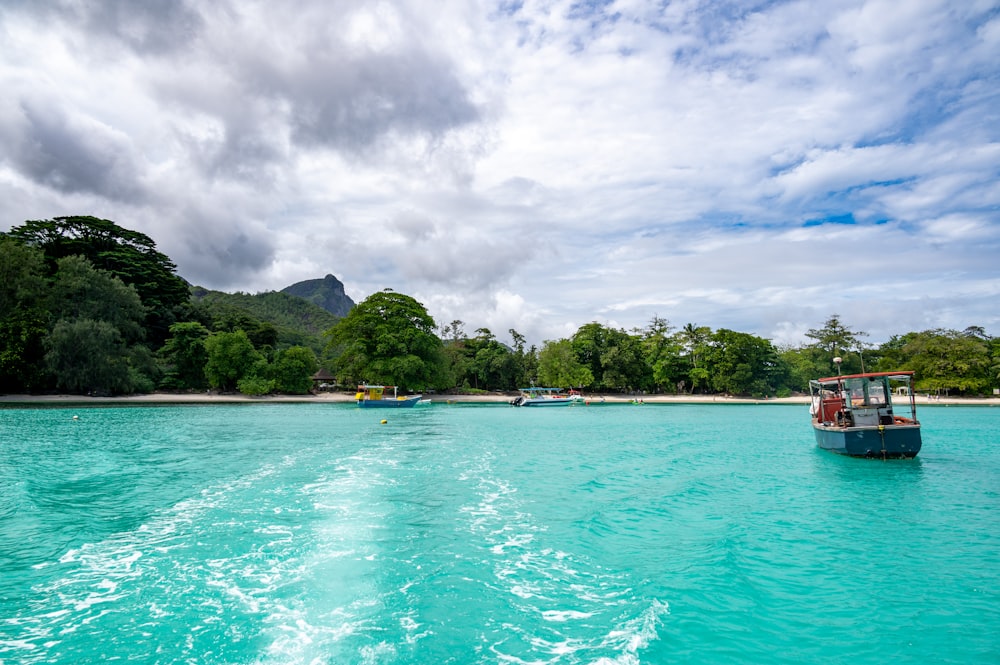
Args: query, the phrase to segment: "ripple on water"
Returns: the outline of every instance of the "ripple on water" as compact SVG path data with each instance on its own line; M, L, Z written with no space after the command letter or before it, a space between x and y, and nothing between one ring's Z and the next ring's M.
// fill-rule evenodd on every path
M88 410L75 426L64 411L4 411L0 424L0 660L31 664L135 660L168 663L435 663L900 662L993 662L998 651L994 626L1000 624L998 495L1000 460L989 410L925 414L928 436L920 459L901 464L846 459L816 450L799 408L736 406L567 409L555 414L505 408L430 408L381 426L360 410L330 404L245 407Z

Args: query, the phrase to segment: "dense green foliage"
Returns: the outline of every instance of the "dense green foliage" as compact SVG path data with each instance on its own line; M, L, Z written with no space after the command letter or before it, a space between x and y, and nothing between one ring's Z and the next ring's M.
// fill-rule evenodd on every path
M279 392L291 394L307 394L312 387L312 375L318 370L318 364L314 353L308 348L295 346L278 352L269 372L275 384L274 389Z
M834 313L822 327L808 331L812 344L796 348L778 349L768 340L742 332L687 324L675 332L666 320L655 316L645 330L628 332L593 322L580 327L571 338L546 341L541 350L519 355L493 339L481 328L473 338L466 337L460 320L442 327L446 343L446 372L454 386L506 391L515 387L503 373L488 370L506 366L499 349L505 349L510 361L529 369L517 386L530 384L608 392L713 393L767 397L808 391L808 380L838 373L832 358L842 357L841 372L916 370L918 391L964 395L988 395L1000 382L1000 339L990 337L979 327L964 331L932 330L895 337L879 348L858 342L866 333L851 330ZM535 358L526 364L525 355ZM512 330L515 341L521 337Z
M570 340L563 339L555 341L546 341L539 353L538 372L538 379L544 386L571 387L591 386L595 381L591 370L578 360L573 350Z
M175 323L170 329L170 336L159 352L166 368L163 386L174 389L203 389L207 384L205 369L208 362L208 354L205 342L211 332L204 326L197 322Z
M112 394L168 390L238 390L247 394L304 393L312 389L312 376L320 366L335 371L341 387L367 381L416 390L508 390L535 385L609 392L723 393L764 397L808 390L808 380L844 372L916 370L916 389L923 392L984 396L1000 386L1000 341L976 326L962 331L936 329L897 335L881 345L863 343L866 333L850 329L836 313L806 334L810 344L777 350L769 340L737 331L687 324L675 330L665 319L654 317L645 329L628 331L591 321L568 338L546 341L542 349L526 348L524 337L511 328L509 345L483 327L468 336L460 319L442 326L438 337L434 321L419 301L388 289L372 295L340 319L310 302L287 293L229 294L189 287L149 237L94 217L60 217L52 220L30 221L0 236L0 392L70 391L75 393ZM330 275L320 284L339 297L340 283Z
M442 352L442 342L434 333L435 323L422 305L411 297L386 289L370 296L354 308L329 331L329 349L337 356L336 365L342 381L354 383L366 382L395 385L408 389L423 389L443 385L444 381L444 356Z
M41 248L51 268L59 259L71 256L83 256L96 268L107 272L134 287L146 309L146 337L158 345L166 336L168 327L175 322L189 300L188 285L175 273L176 267L167 256L157 251L153 240L144 234L119 227L112 221L86 216L70 216L44 220L32 220L12 229L8 235L26 245Z
M237 295L193 298L186 282L174 273L174 266L146 236L93 217L68 217L45 221L29 221L0 238L0 392L59 391L103 395L149 392L158 388L173 390L236 389L243 383L256 391L302 393L312 389L312 375L318 367L315 351L323 347L320 334L338 319L312 304L286 294Z
M193 299L207 310L215 313L217 319L242 315L267 322L275 328L277 344L309 344L308 336L312 336L317 343L323 333L333 326L340 318L320 307L299 297L280 292L267 292L255 294L239 293L230 294L196 287L192 292Z
M204 342L207 353L207 363L205 367L205 374L211 387L224 391L233 390L239 381L250 376L252 370L263 358L254 348L245 331L238 330L234 332L220 332L211 334Z
M0 391L34 390L44 385L43 356L48 317L45 307L47 284L44 278L44 255L38 250L24 246L15 240L0 235Z

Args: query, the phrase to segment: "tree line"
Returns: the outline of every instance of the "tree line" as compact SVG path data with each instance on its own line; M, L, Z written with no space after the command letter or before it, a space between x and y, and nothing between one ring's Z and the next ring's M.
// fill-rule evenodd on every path
M461 319L438 326L419 301L389 289L372 294L339 320L288 294L222 294L190 286L149 237L101 219L75 216L24 222L0 238L0 392L63 392L106 395L167 390L216 390L260 394L309 392L318 367L328 368L345 388L363 382L397 385L415 391L505 391L535 385L620 393L719 393L768 397L807 391L809 379L837 374L832 358L843 357L842 372L916 370L918 391L962 395L988 395L1000 382L1000 341L976 326L960 331L938 329L897 335L880 345L867 344L864 332L850 329L836 313L806 334L809 344L781 348L754 334L687 323L679 328L655 315L643 329L623 330L591 321L568 337L530 346L517 330L508 330L509 342L500 341L487 327L469 332Z

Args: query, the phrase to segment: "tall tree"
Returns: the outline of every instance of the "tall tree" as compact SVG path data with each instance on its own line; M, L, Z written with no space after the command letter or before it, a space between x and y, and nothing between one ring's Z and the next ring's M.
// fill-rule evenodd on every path
M422 304L409 296L386 289L372 295L357 305L342 319L328 331L329 349L337 357L336 364L342 376L355 380L397 385L405 388L420 389L440 387L445 378L442 342L434 333L435 323Z
M134 342L142 338L144 334L142 323L145 313L141 300L135 289L106 271L96 269L86 258L79 256L69 256L56 260L57 268L49 294L49 313L53 320L65 320L88 319L106 322L115 327L125 342Z
M43 250L54 272L55 262L61 258L76 255L85 257L97 268L108 272L135 288L147 310L146 326L148 330L147 338L158 347L166 337L169 326L175 321L177 311L185 306L190 297L188 284L176 274L176 267L167 256L158 251L153 240L145 234L123 228L111 221L89 216L67 216L44 220L30 220L10 231L9 236L29 245Z
M809 330L804 334L811 339L815 340L811 347L825 355L830 369L835 369L832 359L839 356L843 358L843 371L847 373L862 371L863 357L863 352L859 338L868 336L866 332L860 331L853 331L841 322L839 315L834 312L824 324L823 328Z
M174 323L170 328L170 336L160 351L160 355L166 367L166 377L164 383L166 387L184 389L203 389L207 384L205 368L209 358L204 342L210 334L208 329L196 322Z
M589 369L594 377L593 387L604 390L620 390L645 387L651 379L651 372L644 360L642 346L639 338L620 329L611 328L595 322L580 327L571 339L572 347L578 360Z
M207 359L205 374L211 386L222 391L232 391L240 380L249 374L262 359L243 330L232 332L220 332L211 334L205 341Z
M885 357L896 366L889 369L911 369L916 372L915 389L922 391L969 394L986 394L994 385L994 373L989 341L978 336L946 329L934 329L892 338L886 346Z
M318 368L316 357L312 350L305 347L297 346L277 352L270 374L274 381L276 390L283 393L294 394L305 394L309 392L313 385L312 376Z
M711 379L712 387L717 391L735 394L749 394L757 396L775 395L779 389L784 387L784 381L787 370L770 341L748 334L725 329L720 329L714 333L712 344L704 359Z
M44 381L43 357L45 352L43 341L47 332L46 324L48 317L44 304L46 284L43 277L44 267L44 256L42 252L0 234L0 392L18 392L41 387Z
M513 385L508 387L515 388L530 385L538 373L538 354L535 346L526 349L526 338L511 327L508 331L512 338L514 351L513 355L514 369Z
M680 340L690 359L691 366L695 368L699 367L699 359L707 347L711 340L712 332L711 328L706 326L699 326L693 323L686 323L678 333Z
M642 333L642 343L646 362L651 372L652 383L651 387L658 392L662 392L665 386L671 393L677 388L685 369L681 356L682 348L675 335L671 335L672 327L667 320L655 315Z
M554 341L545 341L538 355L538 379L546 386L562 388L587 386L593 383L594 379L590 369L577 360L570 339L561 339Z
M465 323L462 321L457 319L448 324L446 324L441 327L441 331L442 339L456 343L466 338L465 337L464 327Z
M46 339L47 352L45 358L48 367L54 376L57 387L75 393L116 394L132 392L128 362L128 349L117 328L107 322L84 318L71 320L65 319L59 321Z
M69 256L56 260L57 269L48 296L48 311L54 325L46 343L46 364L55 377L57 386L70 390L84 390L103 393L123 393L152 388L154 379L147 374L156 367L148 360L149 354L139 349L144 330L141 324L145 313L136 290L105 271L94 268L87 259L80 256Z

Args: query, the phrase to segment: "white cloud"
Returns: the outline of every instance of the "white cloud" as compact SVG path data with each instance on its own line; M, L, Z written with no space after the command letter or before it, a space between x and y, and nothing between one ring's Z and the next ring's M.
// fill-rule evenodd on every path
M5 228L30 218L96 213L151 235L191 281L215 288L264 291L334 272L356 300L386 286L418 297L441 324L457 318L499 335L514 327L535 343L568 335L588 321L642 328L654 314L672 321L737 329L791 342L835 312L876 339L925 327L981 325L1000 335L997 268L1000 186L998 22L990 2L839 0L761 4L672 2L662 7L633 0L591 5L559 0L487 4L445 0L432 8L415 1L180 3L156 8L106 0L82 5L25 3L0 10L0 82L6 92L0 102L0 204ZM874 273L879 288L864 286Z

